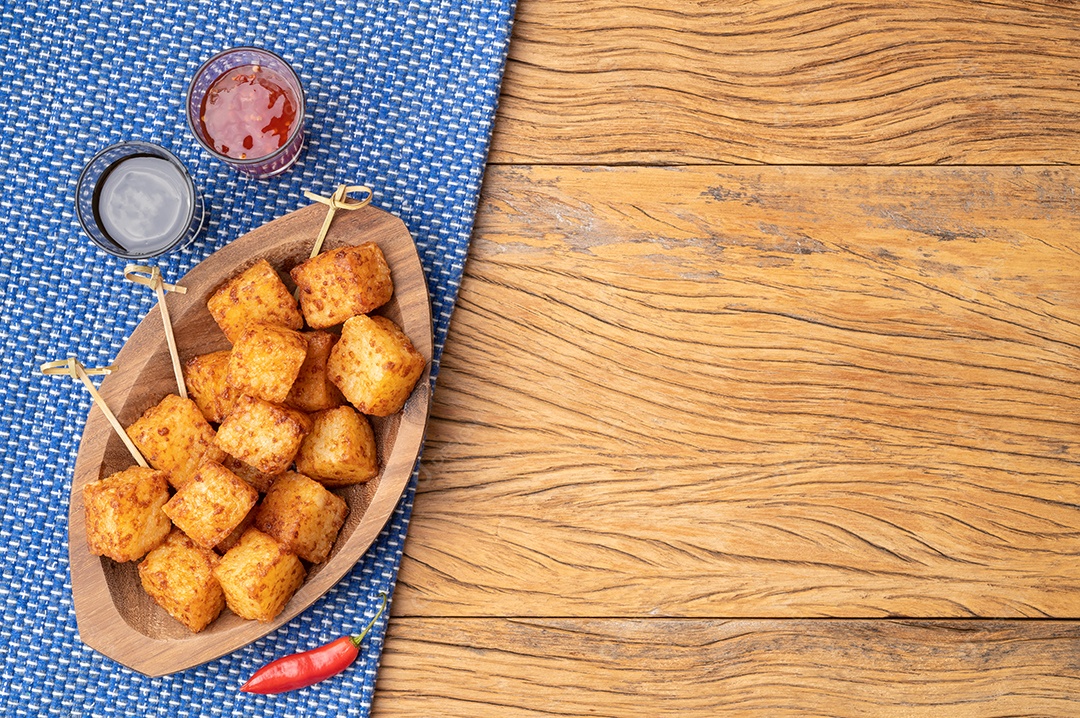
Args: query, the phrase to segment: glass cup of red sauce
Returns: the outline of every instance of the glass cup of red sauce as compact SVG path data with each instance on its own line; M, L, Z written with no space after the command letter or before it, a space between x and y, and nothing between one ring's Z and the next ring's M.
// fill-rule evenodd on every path
M273 177L287 170L299 157L304 137L305 98L299 77L284 59L272 52L254 47L239 47L226 50L207 60L197 71L188 89L186 107L188 125L198 141L209 153L241 172L260 178Z
M203 200L186 169L177 157L160 145L141 141L124 141L106 148L95 155L81 172L76 185L76 214L84 231L96 245L112 255L130 259L144 259L183 247L198 235L204 223L205 211Z

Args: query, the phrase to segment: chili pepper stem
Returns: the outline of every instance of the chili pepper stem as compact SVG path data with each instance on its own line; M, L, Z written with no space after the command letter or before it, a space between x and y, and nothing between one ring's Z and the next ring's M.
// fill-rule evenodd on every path
M368 622L363 630L358 634L351 636L349 640L358 649L363 640L370 632L375 624L386 608L388 597L385 592L380 592L380 596L382 600L380 607L373 618Z

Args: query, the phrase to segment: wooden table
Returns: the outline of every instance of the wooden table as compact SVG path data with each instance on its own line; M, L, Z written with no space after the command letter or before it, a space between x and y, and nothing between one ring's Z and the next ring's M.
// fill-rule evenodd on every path
M1080 7L1070 2L678 2L674 0L521 0L477 225L446 350L375 703L376 716L681 716L818 714L923 716L1080 715L1080 171Z

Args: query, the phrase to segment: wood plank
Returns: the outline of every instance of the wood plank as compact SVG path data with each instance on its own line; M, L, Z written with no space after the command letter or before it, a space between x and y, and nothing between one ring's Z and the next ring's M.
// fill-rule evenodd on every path
M949 717L1000 715L1074 716L1080 711L1080 627L1073 623L1031 622L766 621L575 619L395 619L391 624L378 681L373 716L453 716L517 718L532 716L660 716L795 715Z
M1080 59L1080 5L1053 1L952 2L939 0L843 3L826 0L685 3L677 0L597 0L584 5L577 0L520 3L502 94L491 159L498 163L676 164L701 162L791 164L1048 164L1080 162Z
M806 617L807 616L1080 617L1080 390L1076 376L1080 361L1080 170L1068 168L540 168L491 168L442 369L395 609L398 615Z

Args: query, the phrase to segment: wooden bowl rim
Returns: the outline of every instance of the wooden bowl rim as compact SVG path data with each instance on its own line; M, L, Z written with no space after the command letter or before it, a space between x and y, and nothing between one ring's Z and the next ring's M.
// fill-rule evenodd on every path
M132 627L115 606L102 560L87 550L82 488L99 477L112 431L101 411L95 405L90 408L76 461L69 505L69 555L73 601L80 639L96 651L147 676L159 676L178 672L226 655L265 636L302 613L340 581L366 553L392 515L410 479L421 449L430 407L430 372L433 347L433 323L426 279L416 246L402 220L372 206L337 214L323 250L370 240L363 227L374 225L390 238L377 242L387 256L395 282L395 294L390 303L401 310L403 328L428 363L402 413L390 453L381 458L381 472L373 498L352 533L315 575L309 577L273 622L245 621L226 630L214 631L214 624L204 631L181 639L161 639L148 636ZM283 216L242 236L210 255L175 283L188 287L188 295L169 294L169 309L174 318L187 311L209 285L215 287L234 273L293 245L309 247L325 214L325 206L312 205ZM134 380L167 348L158 307L148 312L117 356L118 371L102 380L99 391L112 409L132 391ZM138 362L135 349L146 335L156 343ZM349 227L360 227L361 236L342 239ZM298 232L305 236L275 238L275 231ZM398 296L399 285L412 288L407 296ZM220 264L222 272L211 273Z

